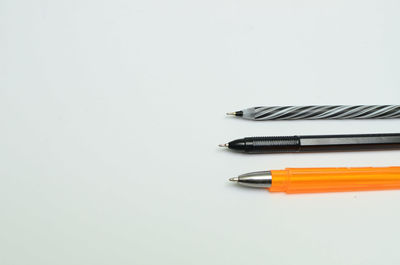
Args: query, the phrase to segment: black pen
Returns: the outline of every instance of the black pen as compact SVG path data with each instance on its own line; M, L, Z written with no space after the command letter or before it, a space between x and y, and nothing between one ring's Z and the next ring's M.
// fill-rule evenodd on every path
M343 135L322 135L300 136L281 136L259 137L248 137L232 141L226 144L221 144L219 146L246 153L273 153L296 152L319 152L342 151L362 151L385 150L389 150L400 149L400 133L394 133L392 134L365 134Z

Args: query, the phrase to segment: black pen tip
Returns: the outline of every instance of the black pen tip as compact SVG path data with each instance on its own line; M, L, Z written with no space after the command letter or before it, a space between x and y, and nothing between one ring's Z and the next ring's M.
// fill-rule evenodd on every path
M239 117L243 116L243 111L236 111L234 112L230 112L226 113L226 115L233 116L239 116Z

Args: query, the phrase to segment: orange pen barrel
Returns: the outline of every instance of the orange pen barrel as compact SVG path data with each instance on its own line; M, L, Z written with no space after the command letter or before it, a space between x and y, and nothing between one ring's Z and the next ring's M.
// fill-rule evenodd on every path
M400 167L390 167L376 168L369 167L365 168L290 168L283 170L271 170L272 179L272 183L269 189L270 192L303 193L336 192L345 191L389 190L392 189L400 189Z

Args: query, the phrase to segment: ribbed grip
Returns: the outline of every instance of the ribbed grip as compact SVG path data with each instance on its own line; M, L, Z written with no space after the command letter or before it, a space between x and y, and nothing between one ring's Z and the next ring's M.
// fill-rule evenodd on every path
M299 137L295 136L275 136L271 137L253 137L245 138L247 153L275 153L294 152L298 152L300 148L300 141Z

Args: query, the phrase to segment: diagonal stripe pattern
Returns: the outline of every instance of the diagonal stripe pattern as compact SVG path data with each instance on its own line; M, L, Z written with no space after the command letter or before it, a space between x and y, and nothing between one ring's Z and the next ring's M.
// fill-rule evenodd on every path
M322 119L385 119L400 118L400 105L359 105L355 106L338 105L334 106L297 106L275 107L277 106L269 107L258 107L254 108L253 117L254 120L301 120L308 119L306 120Z

